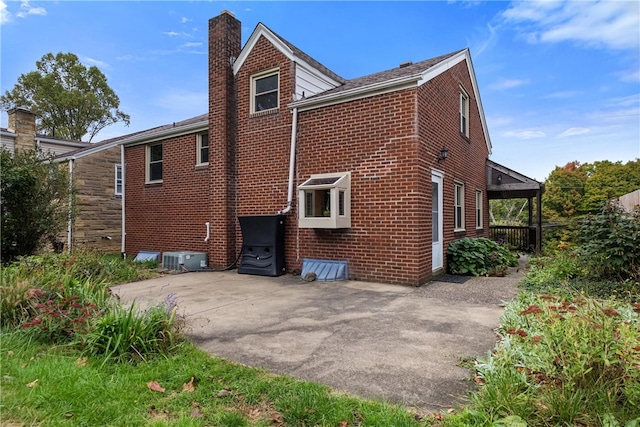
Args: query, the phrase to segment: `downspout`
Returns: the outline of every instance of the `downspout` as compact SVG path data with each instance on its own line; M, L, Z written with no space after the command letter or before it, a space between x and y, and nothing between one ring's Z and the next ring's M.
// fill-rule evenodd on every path
M287 203L286 207L282 210L277 213L279 214L285 214L289 212L292 206L293 194L294 175L295 167L296 150L297 132L297 124L298 110L296 106L293 109L292 128L291 139L290 158L289 173L288 190Z
M125 181L126 183L125 174L125 156L124 145L120 145L121 149L121 172L122 184L121 207L121 255L124 259L126 257L125 248L125 194L126 194L125 187Z
M70 255L72 248L72 230L73 208L73 159L69 159L69 203L68 216L67 239L67 251Z

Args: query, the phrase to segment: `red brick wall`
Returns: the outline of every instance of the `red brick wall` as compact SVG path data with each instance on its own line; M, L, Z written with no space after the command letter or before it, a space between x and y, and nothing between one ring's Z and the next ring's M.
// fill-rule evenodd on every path
M431 167L444 172L443 193L443 205L445 264L446 267L446 249L449 242L462 237L487 237L489 220L486 187L486 163L488 152L477 105L466 63L463 61L444 73L421 86L418 91L418 101L420 112L419 128L420 138L420 162L429 168L421 168L421 188L431 188ZM454 181L464 182L465 192L465 232L454 232ZM461 85L469 96L469 139L462 135L459 130L459 99ZM477 231L475 222L476 189L483 190L483 228ZM436 159L443 145L449 149L448 158L438 164ZM431 210L431 198L427 197L426 209Z
M417 259L421 251L422 231L416 225L421 214L417 203L420 197L417 191L417 159L415 155L417 144L415 107L415 90L406 90L300 113L299 118L297 184L303 182L312 174L351 171L351 228L335 230L323 229L295 229L296 236L290 236L287 257L288 266L297 266L305 258L348 260L350 278L409 284L417 284L420 276Z
M210 221L209 209L210 193L208 182L210 172L208 167L196 167L196 134L163 140L163 183L145 184L146 145L142 145L126 148L126 157L125 174L126 179L125 200L126 219L125 226L126 233L125 240L127 255L134 255L141 250L150 250L163 252L185 250L207 252L211 242L203 242L206 235L205 222Z

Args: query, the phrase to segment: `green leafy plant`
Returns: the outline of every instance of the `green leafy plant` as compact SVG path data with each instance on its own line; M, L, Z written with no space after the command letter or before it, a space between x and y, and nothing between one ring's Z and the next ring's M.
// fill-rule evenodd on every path
M639 212L629 213L614 204L607 204L598 215L590 215L585 218L580 228L577 236L578 252L589 274L595 277L625 279L631 278L640 279L640 216Z
M450 243L447 250L449 271L454 274L478 276L495 275L504 275L506 271L507 267L517 265L517 257L506 248L491 240L484 238L463 238Z

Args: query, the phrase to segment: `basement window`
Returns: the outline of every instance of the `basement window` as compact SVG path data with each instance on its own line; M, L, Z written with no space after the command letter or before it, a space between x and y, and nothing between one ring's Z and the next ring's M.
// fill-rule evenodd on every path
M299 224L299 228L330 228L334 229L351 227L350 208L350 171L341 173L312 175L309 179L299 186Z

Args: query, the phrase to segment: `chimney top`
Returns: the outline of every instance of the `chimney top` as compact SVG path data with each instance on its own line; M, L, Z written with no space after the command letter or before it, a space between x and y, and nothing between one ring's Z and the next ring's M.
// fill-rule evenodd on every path
M234 14L227 10L223 10L220 14L222 15L223 14L227 14L231 16L231 17L235 17Z
M403 68L414 64L413 63L412 61L405 61L407 62L400 63L399 68Z

